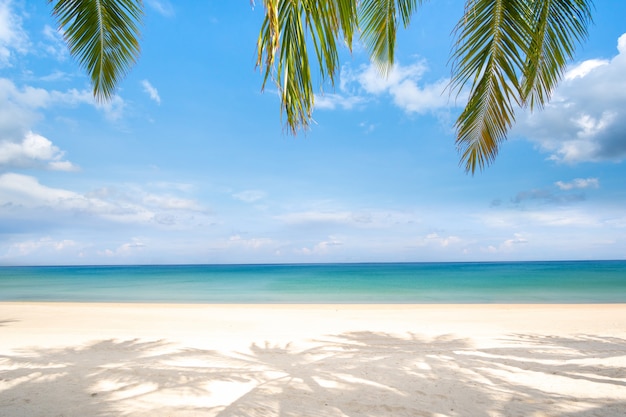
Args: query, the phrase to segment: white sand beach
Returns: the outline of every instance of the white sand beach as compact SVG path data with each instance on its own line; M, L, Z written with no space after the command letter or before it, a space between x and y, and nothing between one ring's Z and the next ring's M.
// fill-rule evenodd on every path
M0 303L0 417L148 416L153 417L206 416L533 416L626 416L626 305L180 305L63 303L6 303Z

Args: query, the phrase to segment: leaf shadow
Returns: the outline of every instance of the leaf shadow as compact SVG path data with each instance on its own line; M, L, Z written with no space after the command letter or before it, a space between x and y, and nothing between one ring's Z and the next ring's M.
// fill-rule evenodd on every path
M508 335L497 348L478 348L469 340L447 335L431 338L409 333L401 336L377 332L350 332L311 341L311 347L252 343L246 351L222 351L181 347L166 341L120 340L99 340L86 345L51 349L32 348L20 350L9 356L0 356L0 414L37 416L184 416L201 415L222 417L279 415L284 417L321 415L330 416L367 417L386 415L403 416L453 416L534 415L580 417L585 415L613 416L626 409L626 375L621 367L606 364L608 359L623 357L626 351L626 340L608 337L587 336L558 338L523 334Z

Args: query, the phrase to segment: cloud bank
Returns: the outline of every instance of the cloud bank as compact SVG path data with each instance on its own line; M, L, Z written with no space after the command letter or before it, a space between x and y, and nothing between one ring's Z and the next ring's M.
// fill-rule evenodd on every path
M567 163L610 161L620 162L626 158L626 76L626 33L618 39L617 46L618 54L609 60L595 59L584 61L572 67L566 72L563 80L556 90L550 103L543 109L527 115L519 120L514 133L536 143L542 151L549 152L551 160Z
M356 70L352 70L347 67L342 68L339 92L335 94L316 95L316 108L333 110L339 108L348 110L379 97L390 97L394 105L408 114L424 114L451 106L445 91L450 80L442 79L435 82L426 82L422 80L429 69L425 60L421 61L408 65L395 64L386 76L381 74L374 64L362 65Z

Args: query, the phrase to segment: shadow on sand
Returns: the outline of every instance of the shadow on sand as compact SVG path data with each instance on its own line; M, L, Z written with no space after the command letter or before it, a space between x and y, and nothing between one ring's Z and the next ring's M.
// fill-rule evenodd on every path
M623 415L626 405L626 373L621 367L604 365L607 359L626 356L626 340L607 337L560 338L518 334L501 341L500 348L482 349L472 346L468 340L445 337L432 339L413 335L398 337L383 333L360 332L330 336L307 349L298 349L290 345L254 344L245 352L223 352L194 349L181 349L164 341L123 341L103 340L84 346L59 349L31 349L0 357L0 416L103 416L251 416L429 416L566 416L570 417Z

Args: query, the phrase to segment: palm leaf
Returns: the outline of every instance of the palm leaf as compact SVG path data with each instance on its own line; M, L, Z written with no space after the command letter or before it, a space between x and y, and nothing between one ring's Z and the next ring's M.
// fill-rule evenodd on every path
M308 46L312 42L315 52L322 81L328 78L332 83L338 69L338 49L337 40L342 34L346 45L350 48L355 28L357 27L356 12L356 0L265 0L265 16L257 43L257 65L262 67L264 72L263 89L270 78L276 83L281 99L281 111L286 115L288 128L294 133L300 128L306 128L310 122L314 103L314 95Z
M526 47L529 30L528 22L527 0L469 0L466 6L465 15L457 25L458 38L452 58L454 60L452 88L460 92L466 84L471 83L468 104L457 120L457 146L462 154L461 163L465 162L465 170L474 174L477 167L482 168L496 157L499 145L514 121L514 104L520 104L519 78L524 62L522 57Z
M457 39L452 57L453 69L452 89L458 92L470 84L468 103L457 120L457 146L461 154L461 163L465 163L466 171L474 173L477 168L483 168L494 160L501 144L515 120L515 107L543 105L558 82L564 68L574 51L574 43L584 38L590 18L589 0L467 0L465 14L456 26Z
M583 0L533 0L530 7L531 35L524 72L524 77L522 85L523 101L532 110L536 105L543 106L549 99L552 91L560 79L567 62L573 58L576 42L582 41L587 35L587 28L591 20L591 2Z
M398 21L400 17L405 28L408 26L411 18L418 6L422 4L424 0L361 0L359 10L359 26L362 32L361 38L368 49L373 60L377 65L380 71L385 75L388 70L393 65L395 56L395 44L397 35Z
M142 0L49 0L53 5L53 14L57 20L59 27L63 32L71 54L88 73L91 79L94 95L97 100L106 100L112 97L118 84L136 62L140 52L139 39L139 26L143 13Z

